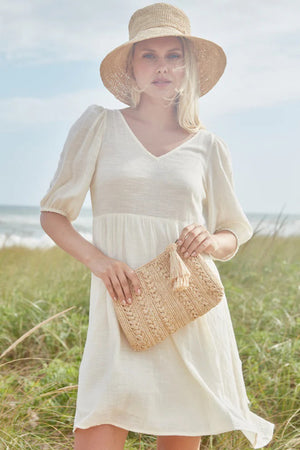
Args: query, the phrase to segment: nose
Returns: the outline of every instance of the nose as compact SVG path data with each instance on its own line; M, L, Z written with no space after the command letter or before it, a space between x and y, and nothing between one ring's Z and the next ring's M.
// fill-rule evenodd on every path
M166 66L164 65L160 65L159 67L158 65L157 72L158 73L167 73L168 70Z
M169 70L168 69L166 62L163 58L162 58L157 61L157 69L156 69L158 73L165 73Z

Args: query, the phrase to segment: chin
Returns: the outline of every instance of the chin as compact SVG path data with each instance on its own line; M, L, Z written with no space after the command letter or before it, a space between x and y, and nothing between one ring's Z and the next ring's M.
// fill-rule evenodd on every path
M144 92L145 95L154 99L159 99L163 100L167 98L168 99L170 99L175 98L176 94L175 90L173 88L171 89L158 89L154 87L155 91L153 93L153 90L150 91L148 90Z

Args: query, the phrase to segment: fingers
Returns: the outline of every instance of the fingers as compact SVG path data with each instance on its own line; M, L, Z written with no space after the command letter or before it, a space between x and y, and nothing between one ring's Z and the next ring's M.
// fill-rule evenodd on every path
M216 250L217 246L216 247L216 243L212 235L207 236L202 242L195 250L196 254L199 254L204 253L209 254Z
M132 288L138 296L141 293L142 287L139 279L135 271L133 270L126 264L118 261L115 265L110 268L107 282L106 286L112 298L117 301L120 301L122 305L131 304L132 302L132 295L130 287L129 280L130 280L132 284Z
M177 244L179 244L177 248L181 253L183 257L187 257L191 255L196 256L196 249L201 245L203 241L207 236L207 230L201 225L194 223L185 227L184 227L179 237Z
M182 231L177 242L178 246L178 250L184 258L188 258L190 256L195 256L201 253L208 253L214 251L216 246L216 243L213 237L204 226L197 224L193 224L186 226Z
M194 223L192 224L187 226L183 228L183 229L178 239L178 240L177 244L182 245L183 243L186 244L186 242L185 242L189 237L189 233L193 231L198 225Z
M130 304L131 303L131 299L130 290L128 294L128 288L125 287L126 282L120 275L120 279L115 273L111 275L111 280L114 290L116 294L114 298L114 300L118 300L123 304L121 305L126 305L126 303Z
M142 286L138 276L137 273L128 266L127 265L126 274L128 278L131 282L132 283L132 287L138 296L139 295L140 295L142 288Z
M103 276L102 279L112 299L117 300L116 293L109 277L107 276Z

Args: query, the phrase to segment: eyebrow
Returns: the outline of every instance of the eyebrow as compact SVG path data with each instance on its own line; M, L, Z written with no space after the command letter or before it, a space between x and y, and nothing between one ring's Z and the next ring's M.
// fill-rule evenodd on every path
M157 50L153 49L147 48L142 48L141 51L150 51L154 52ZM183 51L179 48L175 48L168 50L169 52L174 51Z

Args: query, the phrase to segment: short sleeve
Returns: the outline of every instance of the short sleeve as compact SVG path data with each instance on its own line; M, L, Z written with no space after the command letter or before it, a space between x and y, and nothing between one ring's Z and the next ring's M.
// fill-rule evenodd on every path
M209 232L213 234L217 231L226 230L230 231L236 236L237 246L233 253L221 260L226 261L232 258L237 253L239 246L249 240L253 234L252 228L240 204L235 192L230 153L224 141L218 137L214 136L208 157L206 186L207 192L207 227Z
M40 202L40 211L47 211L59 213L67 217L70 221L74 221L78 216L90 186L91 181L100 149L106 121L106 109L97 105L90 105L71 127L61 153L56 171L47 192Z

